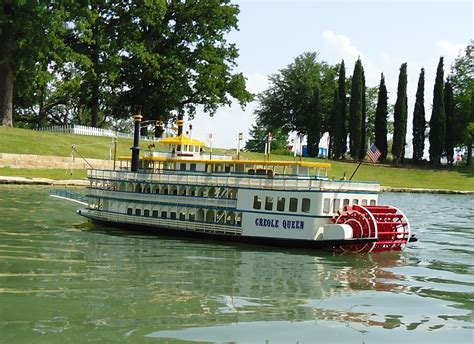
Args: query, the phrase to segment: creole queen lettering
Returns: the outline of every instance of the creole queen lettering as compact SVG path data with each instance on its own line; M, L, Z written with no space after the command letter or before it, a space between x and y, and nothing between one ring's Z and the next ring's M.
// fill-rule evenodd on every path
M284 229L304 229L304 221L286 220L271 219L261 218L256 218L255 221L255 225L258 227L279 228L280 228L280 224Z

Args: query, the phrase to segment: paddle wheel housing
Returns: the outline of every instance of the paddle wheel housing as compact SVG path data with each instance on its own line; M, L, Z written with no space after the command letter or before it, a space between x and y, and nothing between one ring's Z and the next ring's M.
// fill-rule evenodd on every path
M387 251L391 250L398 251L402 250L410 239L410 226L408 220L401 210L391 206L368 206L354 205L344 207L332 218L332 222L336 224L346 224L352 227L354 239L374 239L374 242L340 246L340 250L351 252L366 252Z

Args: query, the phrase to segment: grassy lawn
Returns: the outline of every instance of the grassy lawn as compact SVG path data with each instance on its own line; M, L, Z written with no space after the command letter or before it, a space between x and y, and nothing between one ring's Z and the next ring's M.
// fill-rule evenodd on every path
M0 176L14 176L30 178L46 178L56 180L79 179L86 178L86 169L74 169L71 174L71 170L59 169L32 169L20 168L0 167Z
M71 156L71 144L76 145L79 152L87 158L109 159L112 138L97 137L33 131L24 129L0 127L0 152L5 153L31 154L61 156ZM363 163L352 180L376 181L385 186L412 188L448 189L457 190L474 191L474 168L448 168L436 169L408 167L395 167L387 165L376 165ZM71 179L70 173L65 170L45 169L22 169L0 168L0 175L7 176L40 177L55 179ZM357 163L334 161L329 160L332 166L329 175L333 179L341 179L345 173L348 179L357 167ZM117 156L130 156L131 139L118 139ZM264 159L263 153L241 152L241 159ZM294 156L284 155L271 155L271 160L294 160ZM74 170L72 178L85 178L86 174L85 170ZM216 149L212 151L217 154L235 152L235 150ZM327 160L303 158L304 160L325 162ZM141 142L142 149L147 149L148 142ZM157 149L166 149L155 144Z

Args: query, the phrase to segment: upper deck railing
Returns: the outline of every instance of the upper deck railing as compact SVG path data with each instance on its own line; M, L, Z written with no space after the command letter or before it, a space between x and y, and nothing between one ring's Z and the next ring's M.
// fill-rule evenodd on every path
M277 175L272 177L231 173L214 173L171 171L162 171L159 173L137 173L125 171L101 170L93 169L95 170L88 170L88 178L99 180L120 181L138 183L159 183L187 185L209 185L245 188L288 190L314 190L336 192L342 191L361 192L380 192L380 186L378 183L368 182L358 182L343 180L332 180L309 176Z

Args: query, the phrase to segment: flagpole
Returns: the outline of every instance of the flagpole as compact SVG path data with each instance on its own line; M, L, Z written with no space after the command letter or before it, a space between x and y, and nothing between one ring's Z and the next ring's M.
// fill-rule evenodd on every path
M351 181L353 177L358 170L361 165L363 162L363 161L367 155L367 153L362 160L361 159L358 165L354 171L349 179L349 181Z

